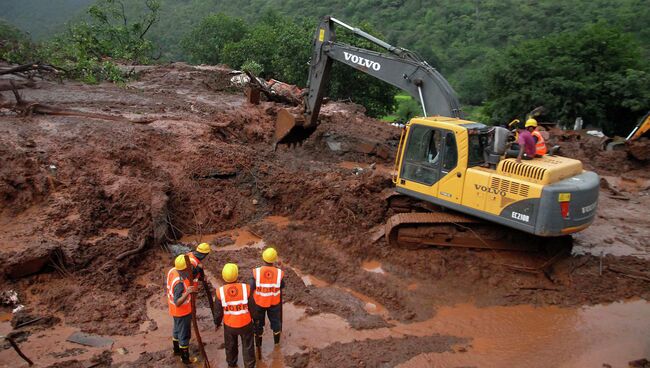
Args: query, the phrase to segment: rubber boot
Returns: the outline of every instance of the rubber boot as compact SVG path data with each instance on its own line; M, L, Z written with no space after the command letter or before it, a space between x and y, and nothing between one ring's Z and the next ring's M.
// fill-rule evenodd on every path
M274 332L273 336L274 340L274 344L277 345L280 343L281 331L277 331L279 332Z
M180 343L176 340L173 340L173 354L176 356L180 356L181 354L181 350L179 344Z
M181 358L183 363L186 364L190 364L195 363L199 360L195 357L190 357L189 350L189 348L181 348Z
M260 335L256 335L254 336L255 346L255 351L257 360L261 360L262 358L262 350L261 352L262 346L262 336Z

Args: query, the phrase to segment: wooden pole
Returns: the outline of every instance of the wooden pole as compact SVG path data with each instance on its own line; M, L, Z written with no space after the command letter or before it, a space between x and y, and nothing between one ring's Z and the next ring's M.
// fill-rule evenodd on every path
M206 280L202 280L203 287L205 291L207 296L210 309L213 316L214 316L214 302L212 298L211 289L207 281Z
M33 366L34 364L19 348L16 342L12 338L8 336L4 336L4 337L10 344L22 359L23 359L27 362L29 366Z
M191 307L192 323L197 340L201 354L204 360L204 368L211 368L200 334L197 321L196 314L195 295L191 295ZM187 267L188 265L190 278L192 281L192 276L191 263L188 255L187 254L184 256Z

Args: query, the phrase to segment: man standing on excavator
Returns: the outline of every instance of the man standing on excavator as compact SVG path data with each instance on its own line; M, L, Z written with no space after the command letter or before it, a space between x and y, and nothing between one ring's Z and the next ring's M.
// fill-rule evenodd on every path
M547 148L544 139L541 134L537 128L538 124L535 118L529 118L526 122L525 128L530 132L533 137L535 141L536 152L536 156L541 157L547 153Z
M273 248L268 248L263 251L262 257L264 262L263 266L253 269L253 276L250 282L250 287L253 292L254 304L253 314L256 351L257 358L261 359L262 336L264 331L265 317L268 316L273 334L274 342L277 346L280 342L282 327L282 299L281 294L285 284L283 279L284 273L280 268L275 267L274 263L277 261L277 251Z

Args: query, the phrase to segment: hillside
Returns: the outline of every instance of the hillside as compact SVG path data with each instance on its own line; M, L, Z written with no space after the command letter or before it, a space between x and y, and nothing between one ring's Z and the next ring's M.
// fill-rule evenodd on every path
M161 18L150 34L158 46L163 60L187 60L180 46L180 40L202 18L211 13L221 12L253 21L270 10L286 15L316 19L324 15L333 15L351 24L367 22L384 35L390 43L416 51L441 70L462 97L465 103L479 104L484 100L485 70L492 57L506 46L528 39L539 38L551 33L575 30L588 23L601 22L614 26L634 35L650 56L650 31L644 25L650 23L650 8L645 0L623 0L614 2L605 0L575 0L567 2L556 0L530 1L507 0L503 1L485 0L382 0L351 2L336 0L328 0L315 3L300 0L278 1L243 0L237 1L205 0L180 1L162 0ZM79 8L90 4L92 0L64 0L55 2L31 0L18 3L2 0L0 4L0 14L9 21L32 34L37 39L52 34L52 30L61 29L64 22L79 14ZM135 3L127 4L135 9Z

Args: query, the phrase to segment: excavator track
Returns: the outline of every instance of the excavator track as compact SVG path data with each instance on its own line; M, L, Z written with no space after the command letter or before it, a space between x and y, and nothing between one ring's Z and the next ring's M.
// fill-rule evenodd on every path
M412 249L418 249L433 246L474 248L525 251L538 251L545 239L502 226L459 214L443 212L420 212L416 213L401 213L391 216L384 226L384 236L390 246Z

